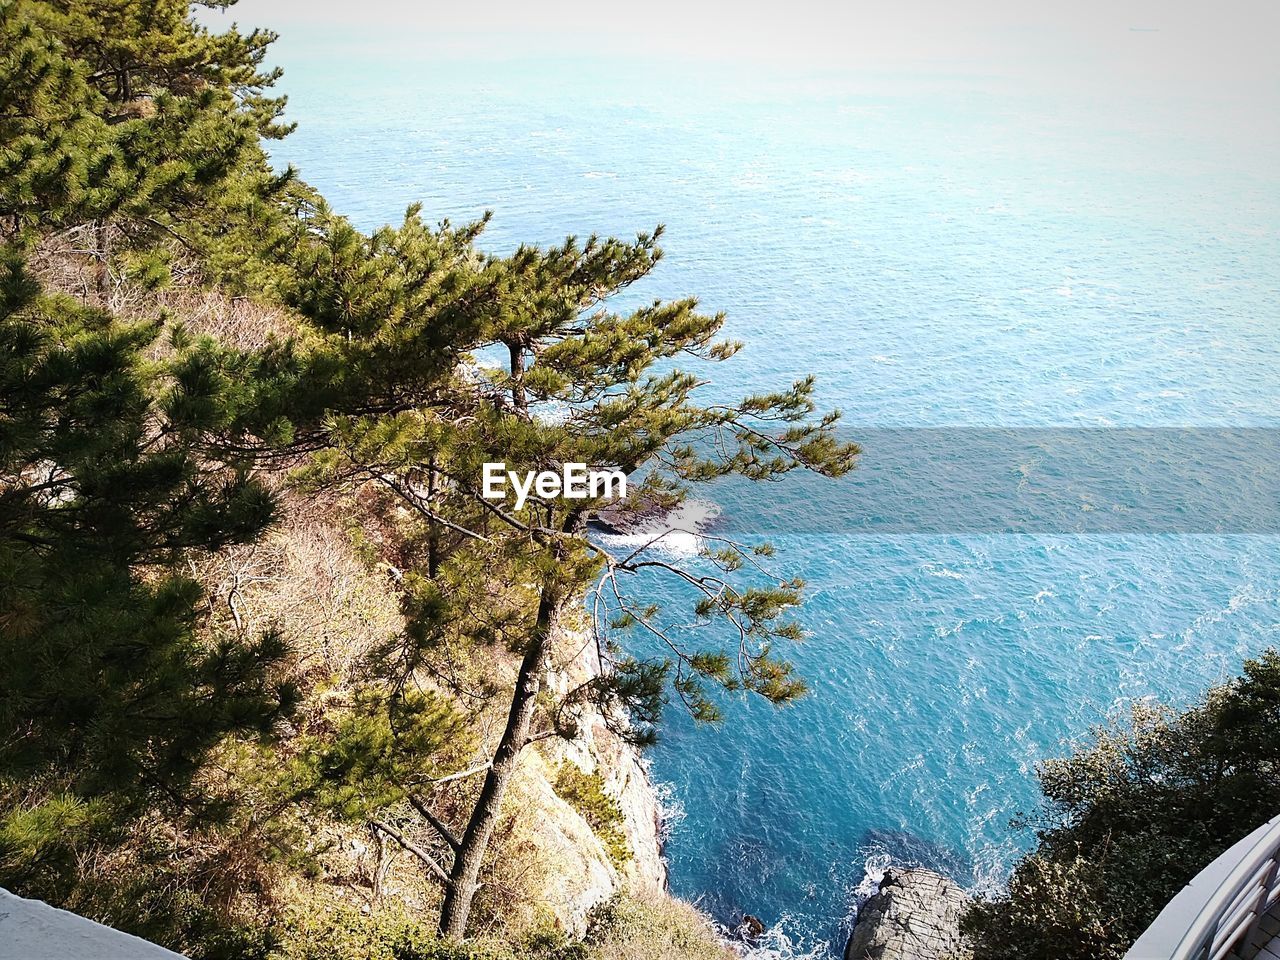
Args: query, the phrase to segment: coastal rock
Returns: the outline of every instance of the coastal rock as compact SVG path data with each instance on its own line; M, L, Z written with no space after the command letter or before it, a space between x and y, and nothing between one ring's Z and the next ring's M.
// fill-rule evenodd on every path
M633 856L624 871L629 882L634 886L653 891L665 891L667 886L667 868L661 854L662 840L662 826L659 800L646 763L637 748L624 741L605 727L603 720L597 717L592 726L590 751L604 778L606 789L617 798L623 817L623 830L627 837Z
M968 960L970 954L961 941L959 922L970 898L952 880L923 868L887 871L878 893L859 908L857 921L847 946L844 960Z
M749 942L755 941L764 935L766 928L764 923L756 916L749 914L744 914L742 920L737 928L737 932L741 935L743 939Z
M522 755L507 808L513 812L518 845L530 853L529 861L545 876L538 897L539 908L561 929L577 937L584 935L592 909L623 891L640 896L665 896L667 873L661 850L660 803L641 752L614 731L601 713L592 706L580 705L573 711L577 735L571 740L548 739ZM625 863L616 863L584 817L557 794L554 785L558 770L567 762L587 773L599 773L606 792L616 800L622 816L620 826L632 855ZM550 671L545 682L559 696L598 675L600 667L585 629L569 630L559 638L560 665Z
M513 783L510 807L519 812L517 829L521 845L530 852L528 859L542 874L538 904L559 928L576 937L585 935L590 910L611 897L622 888L623 878L610 860L605 848L584 818L554 791L554 768L536 751L528 751L521 757L518 775Z
M673 513L671 508L653 501L636 499L612 503L597 511L593 522L598 527L610 533L626 535L661 527Z

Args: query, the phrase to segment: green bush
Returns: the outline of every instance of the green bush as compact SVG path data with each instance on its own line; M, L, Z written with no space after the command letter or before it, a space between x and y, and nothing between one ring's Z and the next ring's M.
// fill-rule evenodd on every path
M1124 720L1095 731L1091 741L1066 758L1046 762L1038 772L1045 804L1031 825L1036 827L1037 848L1017 863L1005 894L974 905L965 918L965 930L973 942L976 960L1118 960L1180 888L1231 845L1280 812L1280 682L1280 654L1270 651L1244 665L1243 677L1210 691L1200 702L1183 713L1139 703Z
M611 860L616 866L621 867L632 859L633 853L622 827L624 820L618 801L606 791L604 780L598 772L587 773L572 762L565 761L559 767L554 785L555 792L582 815L603 844Z
M706 919L688 904L665 895L656 894L624 894L607 901L591 914L586 942L591 960L726 960L735 956L717 937Z
M288 918L280 935L280 945L269 960L516 960L516 956L507 949L484 943L460 945L444 944L434 936L434 924L413 919L398 911L382 910L366 914L352 907L342 906L295 913Z

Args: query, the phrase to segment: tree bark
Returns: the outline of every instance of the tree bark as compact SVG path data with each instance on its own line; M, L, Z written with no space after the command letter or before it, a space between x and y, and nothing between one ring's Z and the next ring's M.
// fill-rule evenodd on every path
M528 742L531 723L561 609L560 595L547 585L541 592L535 628L519 670L506 727L496 750L479 797L455 855L441 910L439 929L443 936L457 940L463 939L477 886L478 875L500 812L501 803L515 770L520 752Z
M527 414L528 408L524 387L525 361L523 344L518 341L513 341L508 344L510 363L512 401L514 409L521 414Z
M109 306L110 292L110 279L108 261L109 253L108 249L109 237L106 220L100 219L94 222L95 252L96 256L95 275L95 283L99 304L104 309Z

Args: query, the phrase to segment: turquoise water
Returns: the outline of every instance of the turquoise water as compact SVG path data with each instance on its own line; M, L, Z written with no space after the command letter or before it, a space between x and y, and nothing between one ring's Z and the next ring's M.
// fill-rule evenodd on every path
M636 297L697 294L749 348L717 372L713 390L729 395L817 372L823 403L844 409L851 433L882 426L1275 426L1280 405L1280 112L1241 117L1212 100L1040 90L1003 76L806 74L666 67L647 71L615 62L416 64L397 59L325 60L295 31L279 48L299 133L274 149L364 228L400 218L407 202L421 200L429 217L465 220L496 210L485 244L496 251L596 232L628 235L665 222L668 258ZM762 954L834 956L867 881L888 857L926 862L977 888L996 882L1028 837L1008 831L1010 817L1035 805L1033 767L1129 697L1186 700L1280 637L1280 544L1271 536L855 535L843 528L822 534L827 499L852 495L841 485L793 506L796 531L772 521L782 566L812 585L802 619L811 637L794 655L813 692L787 711L733 700L719 729L697 729L674 712L652 767L669 792L671 887L731 926L745 910L773 926ZM718 506L742 528L769 509L770 490L731 493Z

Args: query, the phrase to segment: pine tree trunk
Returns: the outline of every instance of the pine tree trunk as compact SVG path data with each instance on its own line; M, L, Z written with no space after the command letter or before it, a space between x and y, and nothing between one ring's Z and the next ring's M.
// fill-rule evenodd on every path
M94 222L94 241L96 258L95 273L95 282L99 305L104 308L109 307L110 289L110 280L108 262L109 253L108 249L109 237L106 220L100 219Z
M495 752L478 800L456 853L442 907L439 927L441 935L457 940L464 938L479 873L500 811L501 803L515 770L520 752L527 743L535 706L561 607L558 594L545 586L541 595L533 636L521 664L504 733Z
M511 386L513 407L518 413L527 414L528 409L524 388L525 362L523 344L518 342L510 342L508 346L510 357Z

